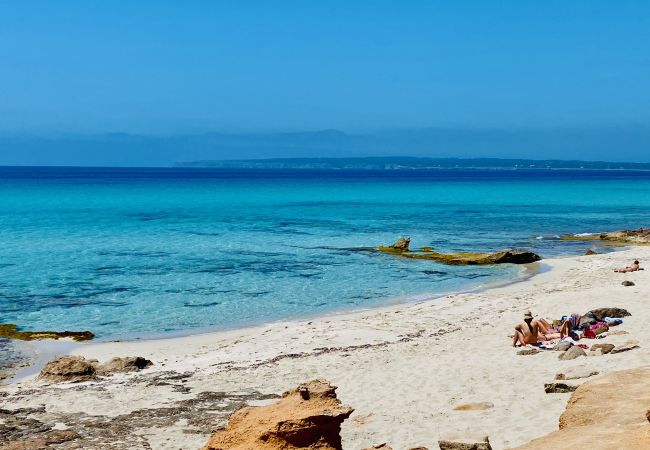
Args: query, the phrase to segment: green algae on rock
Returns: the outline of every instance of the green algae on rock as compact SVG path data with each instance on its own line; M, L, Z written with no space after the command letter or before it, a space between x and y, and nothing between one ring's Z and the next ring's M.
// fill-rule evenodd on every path
M476 253L464 252L447 254L443 253L435 252L428 246L417 251L403 250L390 246L379 246L376 250L406 258L416 259L431 260L450 265L489 265L509 263L516 264L525 264L535 262L541 260L540 256L532 252L523 250L505 250L493 253Z
M57 340L61 338L71 338L76 341L84 341L93 339L95 336L91 331L82 331L78 332L72 331L64 331L60 332L52 331L19 331L17 325L13 324L0 324L0 337L28 341L34 340L53 339Z

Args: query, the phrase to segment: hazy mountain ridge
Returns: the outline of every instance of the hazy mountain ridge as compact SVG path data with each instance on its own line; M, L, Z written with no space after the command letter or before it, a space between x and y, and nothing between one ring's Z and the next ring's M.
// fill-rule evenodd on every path
M594 127L555 129L520 129L516 130L432 128L381 132L370 134L349 134L336 130L283 133L213 133L166 136L153 136L119 133L88 135L29 136L0 135L0 165L134 166L169 166L186 161L243 160L277 158L344 158L405 155L430 158L485 158L558 160L569 154L574 160L595 161L617 160L626 162L641 161L650 162L650 127L638 126L621 127Z

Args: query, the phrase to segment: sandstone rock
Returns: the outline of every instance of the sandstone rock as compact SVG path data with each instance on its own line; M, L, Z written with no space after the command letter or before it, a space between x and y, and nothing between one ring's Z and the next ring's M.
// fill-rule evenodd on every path
M594 251L594 250L590 248L583 254L586 256L588 256L597 255L598 253Z
M586 354L584 350L580 347L576 345L574 345L568 350L559 355L559 359L562 360L570 360L575 359L581 356L586 356Z
M555 380L568 380L586 378L596 375L598 375L598 371L584 367L574 367L558 372L555 376Z
M584 383L572 394L565 411L560 418L559 430L534 440L513 450L581 449L586 448L593 450L648 450L649 446L647 410L650 403L650 368L645 368L609 373Z
M426 447L412 447L414 448L410 448L409 450L430 450Z
M488 437L483 435L471 434L448 433L441 435L439 442L438 443L441 450L492 450Z
M639 347L639 341L638 341L634 339L631 339L619 345L616 345L611 351L612 354L615 354L631 350Z
M572 392L576 390L578 386L574 385L570 385L565 383L545 383L544 388L546 393L565 393Z
M410 238L408 237L400 237L391 247L394 249L404 251L408 251L409 249L410 242Z
M622 244L645 244L650 243L650 229L641 228L637 230L624 230L587 235L565 235L561 236L561 240L592 241L603 241Z
M70 381L75 382L92 380L96 378L96 370L97 360L88 360L79 356L63 356L56 358L45 365L40 373L39 378L47 381L58 382Z
M234 413L225 429L217 432L210 439L202 450L243 450L256 449L263 450L280 449L287 450L302 449L325 450L341 450L341 423L348 418L353 411L351 407L342 405L335 395L336 388L325 381L315 380L284 393L281 399L275 404L258 407L245 407Z
M99 374L121 373L126 372L138 371L151 366L153 363L149 360L138 356L136 357L118 357L114 358L108 362L103 364L97 368Z
M607 354L611 352L615 347L615 345L608 343L604 343L600 344L595 344L591 346L590 351L594 351L600 348L603 354Z
M562 341L558 343L553 347L553 350L558 351L565 351L571 348L574 345L571 343L566 341Z
M606 317L617 318L621 318L626 317L632 315L626 310L621 308L617 308L601 308L595 309L591 311L594 317L598 321L602 321Z
M490 402L477 402L473 403L467 403L458 405L453 409L456 411L468 411L485 410L493 408L494 404Z
M380 444L376 444L368 448L362 450L394 450L388 444L384 443Z
M631 286L635 286L635 283L631 281L627 280L626 280L621 283L622 285L627 287Z
M39 434L38 438L32 439L13 441L1 446L2 450L41 450L47 448L53 448L50 446L66 443L77 439L81 436L76 432L72 430L54 430Z
M517 355L531 355L535 354L540 353L540 350L536 348L524 348L526 349L519 350L517 353Z

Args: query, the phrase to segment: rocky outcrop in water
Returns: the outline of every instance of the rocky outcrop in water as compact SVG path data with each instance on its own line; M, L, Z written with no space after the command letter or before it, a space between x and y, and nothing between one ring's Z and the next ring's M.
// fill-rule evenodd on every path
M57 340L61 338L71 338L76 341L84 341L93 339L95 336L91 331L82 331L78 332L74 331L64 331L60 332L52 331L18 331L17 325L13 324L0 324L0 337L28 341L35 340L52 339Z
M592 450L612 450L616 449L639 450L650 448L650 436L648 438L650 397L650 368L644 368L610 373L582 384L572 395L564 412L560 417L559 430L516 448L516 450L536 450L580 448L588 448Z
M431 260L445 264L452 265L489 265L509 263L514 264L527 264L541 260L540 256L532 252L524 250L505 250L493 253L476 253L466 252L446 254L432 251L429 247L422 248L416 251L405 250L394 246L379 246L376 250L406 258L416 259Z
M353 413L353 408L341 404L335 393L336 388L325 381L315 380L301 385L297 388L284 393L281 399L275 404L259 407L246 407L234 413L225 429L214 434L202 450L246 450L250 449L285 450L303 449L318 450L341 450L341 424Z
M586 241L602 241L611 243L639 245L650 244L650 229L646 228L640 228L637 230L621 230L612 232L608 232L591 234L580 234L576 235L570 234L561 236L561 240Z

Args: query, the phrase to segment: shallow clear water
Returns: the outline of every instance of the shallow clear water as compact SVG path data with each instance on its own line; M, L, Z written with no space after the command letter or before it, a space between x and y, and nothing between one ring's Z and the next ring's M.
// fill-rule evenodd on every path
M90 329L101 338L124 338L212 328L219 329L350 308L368 307L399 298L467 289L514 278L521 272L519 266L451 267L427 261L414 261L363 251L358 248L390 243L403 234L411 236L414 247L431 246L443 251L473 250L486 251L510 247L527 248L546 256L583 253L587 245L538 236L638 227L650 223L650 173L638 172L446 170L407 172L268 171L172 169L59 169L0 168L0 323L15 323L27 329Z

